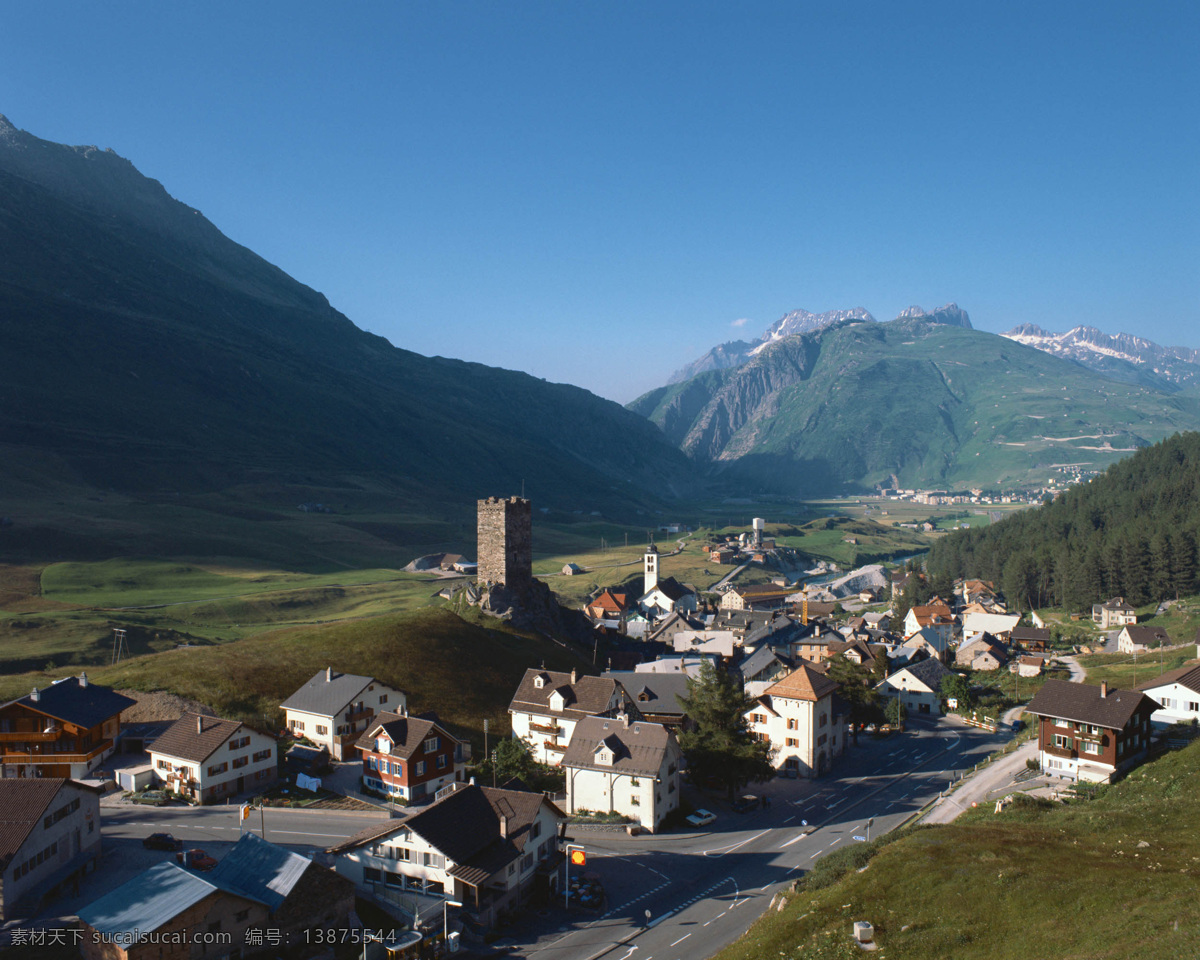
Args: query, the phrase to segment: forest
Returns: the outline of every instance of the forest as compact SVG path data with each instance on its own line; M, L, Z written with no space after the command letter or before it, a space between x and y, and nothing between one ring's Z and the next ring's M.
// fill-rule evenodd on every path
M1006 596L1011 610L1058 606L1073 612L1089 612L1093 603L1119 595L1135 606L1197 592L1197 542L1200 537L1200 432L1177 434L1110 467L1104 474L1063 493L1037 508L1017 513L994 525L957 532L933 544L926 564L932 579L944 580L962 576L992 581Z

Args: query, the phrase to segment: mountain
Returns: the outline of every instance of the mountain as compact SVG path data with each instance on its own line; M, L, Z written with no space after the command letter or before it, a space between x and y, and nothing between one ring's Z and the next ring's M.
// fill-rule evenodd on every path
M1098 470L1140 447L1180 430L1200 427L1200 400L1139 385L1106 380L1080 365L967 326L965 315L955 307L881 323L855 319L769 343L739 367L713 371L653 390L628 405L651 420L693 460L744 491L800 494L840 493L898 480L903 487L1002 488L1037 486L1066 469Z
M874 317L864 308L856 307L848 310L833 310L817 314L801 309L787 313L768 328L759 340L753 342L741 340L724 343L714 348L697 360L676 371L668 379L668 384L683 382L708 371L729 369L746 363L769 345L787 337L816 332L830 326L851 320L876 322ZM947 324L972 329L968 314L955 304L951 303L930 312L918 306L911 306L899 314L897 319L908 319Z
M1090 326L1078 326L1064 333L1051 333L1034 324L1022 324L1003 334L1007 338L1057 356L1070 359L1112 378L1140 383L1166 390L1200 386L1200 350L1183 347L1164 347L1143 338L1123 333L1112 336Z
M41 141L0 117L0 344L7 362L0 388L0 490L32 500L64 487L135 494L150 501L216 493L294 512L296 502L338 496L369 511L383 492L388 503L421 515L430 504L472 504L475 497L527 490L539 506L632 512L687 488L691 465L644 419L582 389L476 363L417 355L361 330L316 292L223 235L213 224L113 152Z

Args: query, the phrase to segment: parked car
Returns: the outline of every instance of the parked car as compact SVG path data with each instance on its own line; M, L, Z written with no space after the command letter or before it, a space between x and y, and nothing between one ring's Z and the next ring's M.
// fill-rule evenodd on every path
M750 794L740 796L733 804L733 808L736 813L746 813L758 807L761 802L759 796Z
M173 851L177 851L182 850L183 845L182 841L176 838L170 833L158 832L145 837L142 842L145 849L149 849Z
M189 850L176 853L176 861L183 865L199 871L208 871L215 867L218 861L205 853L204 849L194 848Z
M712 812L702 808L686 818L687 822L692 825L698 827L706 826L715 821L716 815Z

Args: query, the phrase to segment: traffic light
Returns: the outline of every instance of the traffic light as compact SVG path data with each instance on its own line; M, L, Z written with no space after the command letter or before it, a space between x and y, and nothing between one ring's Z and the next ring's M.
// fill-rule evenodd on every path
M569 854L569 861L571 866L582 867L586 865L586 853L584 849L578 848L573 848Z

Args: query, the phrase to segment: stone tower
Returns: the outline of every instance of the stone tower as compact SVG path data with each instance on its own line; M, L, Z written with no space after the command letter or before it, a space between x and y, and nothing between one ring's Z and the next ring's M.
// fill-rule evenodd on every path
M656 545L652 543L647 548L644 557L644 578L643 595L654 589L658 580L658 568L659 554Z
M486 498L477 502L477 540L478 559L477 580L479 584L499 584L519 592L525 592L532 583L531 524L531 504L529 500L513 496L509 498Z

